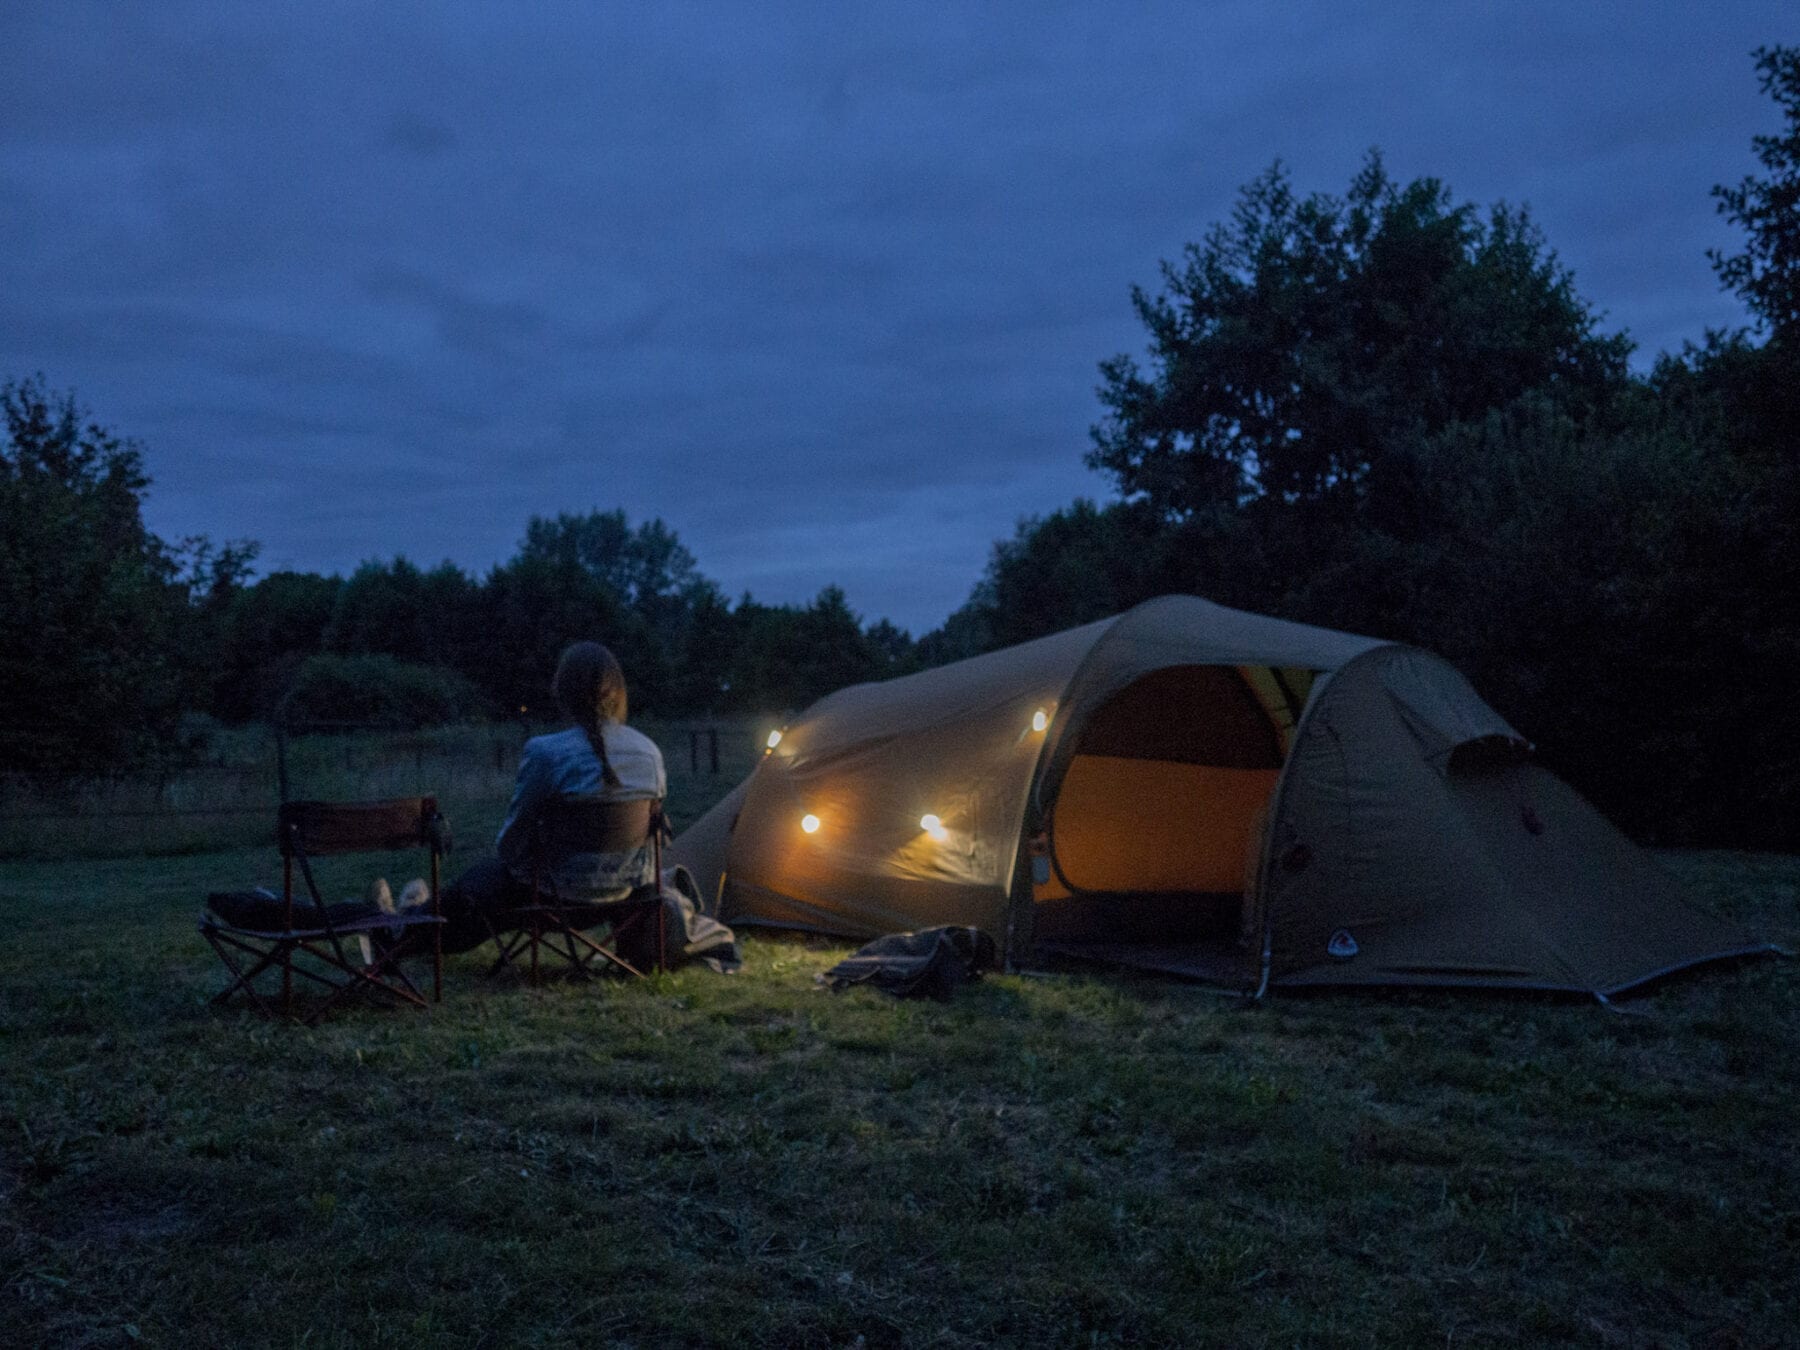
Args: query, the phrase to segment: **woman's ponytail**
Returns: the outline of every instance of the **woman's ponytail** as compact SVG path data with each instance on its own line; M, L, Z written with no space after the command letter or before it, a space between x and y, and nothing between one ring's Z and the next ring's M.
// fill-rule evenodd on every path
M559 658L551 689L562 711L583 731L601 766L603 783L613 789L622 784L607 755L604 734L606 724L624 722L627 709L627 692L621 667L611 652L598 642L579 642L568 647Z

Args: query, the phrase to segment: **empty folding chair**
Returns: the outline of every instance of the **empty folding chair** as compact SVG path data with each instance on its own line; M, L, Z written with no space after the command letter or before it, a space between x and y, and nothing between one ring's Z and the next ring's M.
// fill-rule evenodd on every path
M279 807L277 830L283 865L282 894L220 893L210 897L198 927L232 975L232 982L212 1000L220 1006L241 992L263 1012L294 1016L296 980L324 989L325 998L304 1011L304 1021L314 1022L355 991L425 1008L428 1000L400 963L407 957L432 957L432 1001L442 1000L442 918L439 906L440 861L448 845L448 828L432 796L372 802L288 802ZM326 905L311 861L324 856L415 849L422 850L429 875L429 902L392 913L361 903ZM278 972L278 995L258 988L259 977ZM306 888L296 895L295 871Z

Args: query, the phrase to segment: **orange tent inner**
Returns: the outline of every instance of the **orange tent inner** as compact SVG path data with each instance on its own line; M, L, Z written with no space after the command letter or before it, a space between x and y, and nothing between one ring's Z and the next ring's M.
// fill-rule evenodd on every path
M1257 819L1274 788L1278 769L1241 769L1083 754L1074 758L1059 794L1054 839L1056 866L1049 881L1037 888L1036 899L1047 900L1081 892L1242 892Z
M1216 666L1177 666L1146 675L1116 694L1088 720L1050 812L1051 868L1033 881L1044 936L1118 938L1130 935L1129 911L1153 896L1151 928L1164 928L1172 914L1180 927L1231 924L1255 852L1260 819L1277 780L1310 674Z

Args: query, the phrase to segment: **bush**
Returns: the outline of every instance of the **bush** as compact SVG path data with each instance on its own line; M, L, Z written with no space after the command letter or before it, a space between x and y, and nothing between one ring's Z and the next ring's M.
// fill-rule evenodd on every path
M467 720L487 712L478 689L460 673L442 666L408 663L380 654L344 655L318 654L303 661L282 704L282 718L290 724L306 722L352 722L417 727Z

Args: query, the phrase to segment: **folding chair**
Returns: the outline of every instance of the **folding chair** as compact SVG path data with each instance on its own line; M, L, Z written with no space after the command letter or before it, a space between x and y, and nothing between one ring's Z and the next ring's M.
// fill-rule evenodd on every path
M621 942L636 940L643 925L650 924L656 969L666 969L666 935L661 891L662 845L670 830L659 799L641 799L622 801L558 798L540 807L530 823L530 901L489 916L489 929L500 951L488 975L524 960L533 983L540 977L540 953L550 953L583 977L592 976L595 963L638 978L645 973L620 953ZM562 896L556 887L555 863L576 854L626 854L647 846L651 849L654 880L621 900L597 901ZM591 935L601 925L609 930L604 942Z
M441 858L447 849L448 829L433 797L416 797L362 803L288 802L279 807L277 836L283 863L282 897L266 901L261 913L203 913L198 928L231 973L233 982L211 1001L222 1006L241 990L262 1013L293 1016L296 977L324 987L330 993L303 1017L311 1025L354 991L378 994L399 1003L427 1007L427 998L400 965L401 959L430 952L432 959L432 1001L442 1001L442 919L439 896ZM390 914L367 906L326 906L310 861L318 856L423 848L429 859L429 905ZM257 978L272 969L281 973L278 1004L256 987ZM295 868L305 883L306 895L295 897Z

